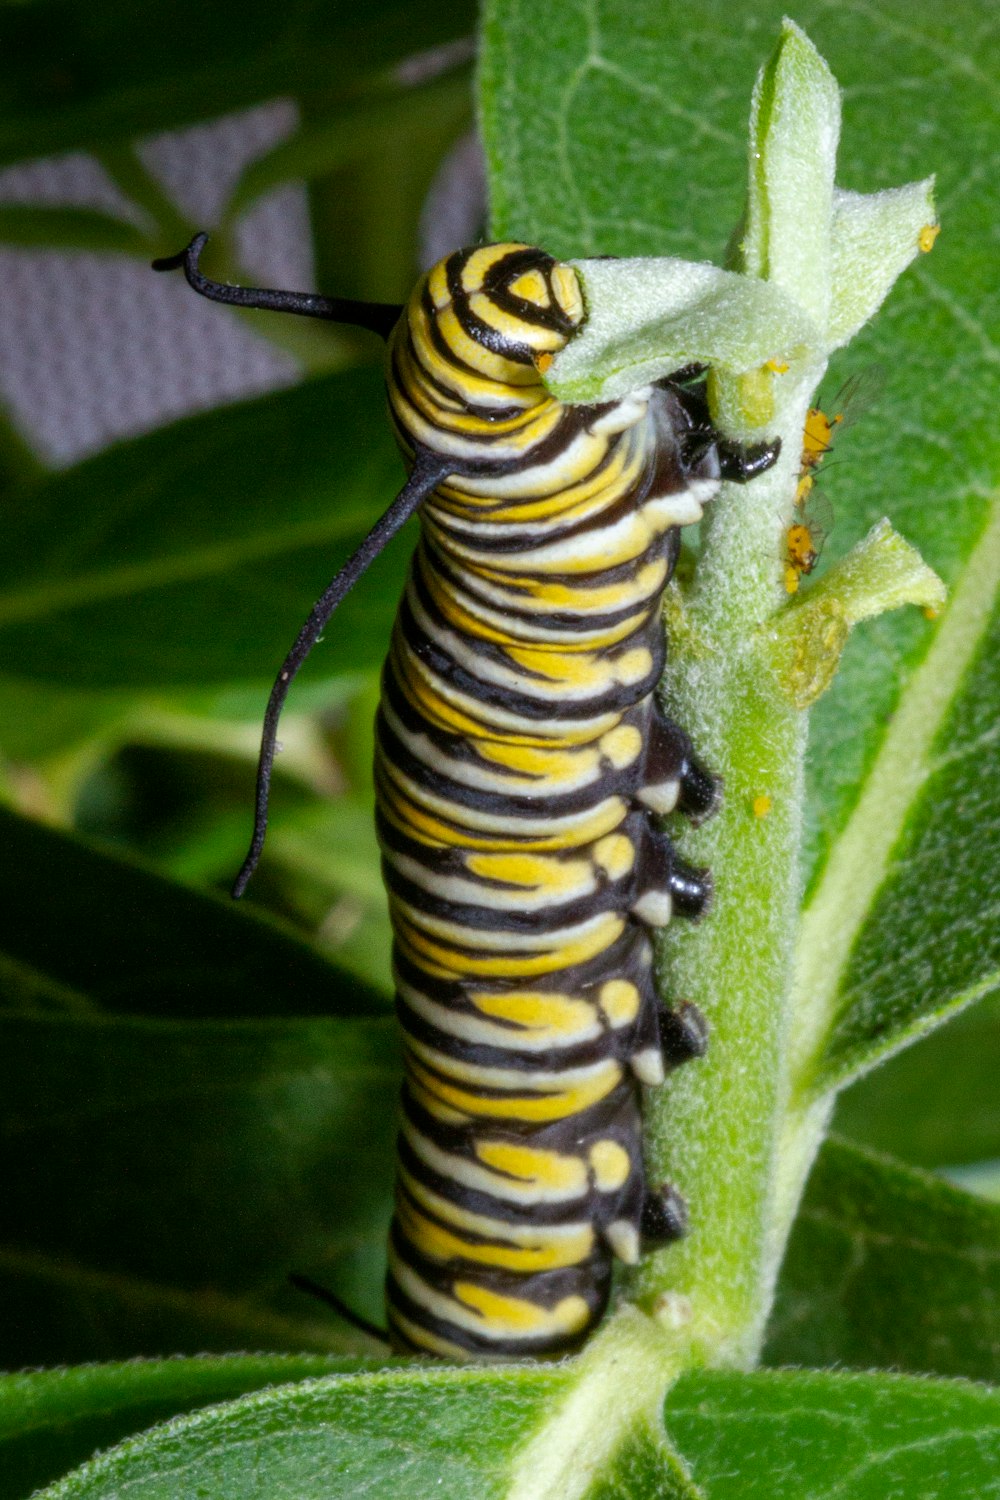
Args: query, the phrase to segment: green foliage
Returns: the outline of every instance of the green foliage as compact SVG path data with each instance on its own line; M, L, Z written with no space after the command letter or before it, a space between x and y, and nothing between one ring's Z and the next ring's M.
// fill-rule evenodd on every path
M998 1393L963 1382L936 1382L895 1377L787 1371L751 1376L709 1374L689 1376L677 1384L667 1400L666 1420L691 1463L699 1494L708 1496L732 1494L734 1477L745 1500L790 1500L807 1495L814 1500L850 1495L853 1500L881 1500L887 1496L941 1500L954 1496L992 1496L1000 1492L1000 1451L996 1438Z
M0 1376L0 1498L18 1500L90 1457L96 1448L109 1446L132 1432L208 1404L225 1401L267 1385L314 1378L336 1372L356 1370L361 1362L320 1355L290 1357L267 1355L102 1365Z
M501 1494L512 1456L566 1383L558 1370L522 1369L510 1375L491 1372L417 1369L286 1384L181 1418L112 1450L46 1491L46 1496L107 1497L124 1493L174 1500L179 1491L221 1497L281 1497L332 1500L364 1493L389 1493L411 1500L435 1492L455 1497ZM259 1384L275 1377L262 1360Z
M289 392L199 416L132 441L14 493L10 501L9 545L3 558L4 598L0 616L0 648L13 676L74 686L150 688L260 679L287 646L289 601L315 598L329 579L330 558L351 553L398 487L401 468L383 419L381 383L374 369L318 379ZM379 560L370 597L351 595L321 663L330 676L377 665L383 653L384 600L401 589L406 557L405 540ZM95 496L101 496L101 526L94 525ZM191 632L191 619L202 622L204 634Z
M0 16L0 45L5 59L0 98L4 127L0 135L0 159L7 161L91 145L129 143L141 133L175 128L286 93L310 100L327 109L346 96L355 97L410 54L449 42L473 30L475 9L466 3L417 4L407 0L370 5L361 16L354 7L310 0L280 14L262 0L204 7L195 0L155 0L138 8L122 0L87 6L76 0L28 0L4 6Z
M907 610L860 625L811 717L804 789L768 780L775 710L800 737L803 721L769 684L763 655L727 656L722 714L696 695L684 717L707 760L727 770L726 816L685 838L689 856L715 862L719 908L699 931L672 935L664 963L685 995L711 976L712 1057L671 1082L650 1150L677 1153L676 1176L691 1196L696 1234L649 1271L657 1321L625 1308L574 1363L500 1370L364 1363L377 1346L285 1284L288 1270L309 1273L378 1321L399 1060L387 1000L387 924L370 824L370 715L408 546L401 539L342 609L292 703L274 824L250 913L178 879L224 884L238 864L248 816L256 726L270 676L315 596L393 494L399 476L370 354L313 329L295 345L311 378L292 391L178 422L59 474L46 474L8 424L0 427L5 530L0 601L0 785L11 808L65 825L62 832L10 812L0 816L0 1141L4 1187L0 1363L78 1367L0 1378L0 1499L197 1494L575 1497L985 1497L1000 1494L1000 1397L972 1381L1000 1381L1000 1207L915 1166L986 1181L1000 1155L995 1089L1000 1023L996 989L997 629L995 212L981 165L995 154L995 31L989 6L966 7L959 23L926 0L890 0L874 14L805 0L795 14L845 88L840 184L865 195L937 172L942 233L825 382L827 409L842 377L877 362L886 374L878 403L841 434L819 478L837 518L817 578L777 618L779 631L838 588L836 567L884 514L949 587L940 619ZM233 275L230 229L244 208L278 182L306 178L326 289L400 299L410 278L411 221L441 151L467 119L463 60L417 88L398 81L399 60L470 32L474 7L426 3L205 8L23 0L0 8L0 158L92 149L143 213L144 230L91 211L3 208L0 241L146 256L175 249L188 227L131 151L137 138L287 93L300 103L301 132L242 176L213 245ZM780 4L561 1L544 12L520 0L489 4L479 86L496 227L567 257L671 256L722 263L742 206L748 97L782 23ZM771 1273L791 1231L762 1358L813 1369L685 1370L690 1301L716 1272L725 1315L744 1238L769 1248ZM787 993L793 964L794 1046L739 1022L743 973L753 973L762 999ZM692 591L671 601L678 664L714 646ZM793 1228L799 1188L839 1090L954 1014L952 1024L850 1087L819 1157ZM759 1135L742 1134L740 1108L761 1105L767 1059L790 1100L786 1115L758 1108ZM792 851L804 818L806 897L797 938ZM750 940L725 924L745 870ZM749 1277L740 1316L764 1318L770 1289ZM755 858L786 843L783 895ZM719 576L719 529L706 532L700 578ZM760 1155L771 1151L778 1201L763 1203ZM736 744L749 713L754 755ZM261 337L290 338L257 317Z
M1000 1207L887 1158L863 1152L835 1138L828 1141L814 1169L789 1246L765 1352L767 1363L887 1368L965 1376L1000 1384Z

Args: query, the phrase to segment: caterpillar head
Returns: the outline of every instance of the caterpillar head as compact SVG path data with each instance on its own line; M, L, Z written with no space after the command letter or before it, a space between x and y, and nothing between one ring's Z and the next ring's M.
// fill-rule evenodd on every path
M586 314L577 273L541 250L518 243L500 243L456 252L433 267L427 278L422 304L455 357L484 377L517 385L537 382L537 374L581 327Z

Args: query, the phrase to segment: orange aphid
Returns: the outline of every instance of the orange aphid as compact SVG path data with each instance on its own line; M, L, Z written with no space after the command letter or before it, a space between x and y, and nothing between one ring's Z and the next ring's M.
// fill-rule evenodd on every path
M798 591L801 578L814 570L833 522L832 507L826 497L816 492L816 471L832 448L836 432L849 416L849 410L863 384L871 384L871 371L849 378L835 396L833 412L829 415L819 406L809 408L804 426L798 483L795 498L796 513L786 534L786 553L784 579L786 591L791 594Z

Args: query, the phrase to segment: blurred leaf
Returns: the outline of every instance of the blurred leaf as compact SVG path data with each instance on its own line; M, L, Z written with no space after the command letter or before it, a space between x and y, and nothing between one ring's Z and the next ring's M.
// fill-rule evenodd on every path
M224 1L207 9L191 0L149 0L139 7L120 0L89 6L77 0L29 0L0 10L0 118L0 159L5 161L127 139L143 132L175 128L281 95L307 92L332 100L358 90L367 79L412 54L453 40L473 30L476 12L468 0L382 0L360 11L342 0L307 0L282 13L260 0Z
M10 674L80 687L142 688L269 679L277 669L313 602L401 486L403 469L393 452L379 376L370 369L313 381L289 392L193 417L129 442L16 494L10 501L1 574L0 651ZM346 601L311 664L326 674L356 672L384 657L406 562L407 537L390 546Z
M346 798L312 803L283 817L270 838L271 859L287 865L297 881L307 880L325 896L326 914L319 917L317 942L336 962L391 996L392 992L390 953L392 938L370 798Z
M941 1170L948 1181L968 1192L995 1202L1000 1202L1000 1160L995 1160L973 1163Z
M392 1141L399 1068L395 1029L380 998L276 927L58 834L0 812L4 860L0 865L0 1030L0 1103L6 1235L0 1258L5 1307L0 1361L14 1365L233 1347L357 1347L357 1336L283 1285L291 1269L332 1277L378 1317L385 1231L390 1212ZM271 1021L224 1020L228 1016L273 1016ZM371 1117L362 1140L353 1126ZM324 1019L279 1020L311 1013Z
M5 410L0 409L0 493L5 499L8 491L18 485L25 485L35 482L46 472L46 468L28 441L26 436Z
M388 998L392 997L394 990L391 961L392 932L385 903L381 901L370 905L345 894L335 903L317 934L317 944L336 964Z
M356 1366L356 1362L331 1357L270 1355L182 1360L104 1366L0 1376L0 1500L19 1500L90 1457L95 1450L109 1446L136 1431L204 1405L227 1400L260 1387L325 1375Z
M472 126L473 101L465 77L442 80L439 86L444 96L439 109L413 105L407 125L392 137L359 142L365 149L346 165L309 178L309 201L316 248L317 284L343 294L404 303L413 289L419 257L425 253L423 241L436 232L438 239L454 212L453 203L429 200L428 193L457 138ZM308 140L315 130L322 140L329 112L306 102L303 107L303 137ZM479 225L470 232L466 226L452 231L456 237L473 240L479 237ZM387 110L393 101L386 99L382 107Z
M0 243L21 248L110 252L140 255L147 253L148 239L136 226L112 215L89 209L65 206L0 204Z
M332 803L317 803L286 819L274 838L272 853L287 859L300 870L310 872L334 889L351 893L384 908L386 900L374 830L374 809L367 800L341 798Z
M305 125L296 135L250 163L241 176L227 206L227 218L235 219L266 192L288 181L313 181L373 153L383 156L399 148L400 137L432 128L456 131L471 111L471 96L467 74L456 79L451 73L421 89L404 91L360 106L356 103Z
M843 1093L838 1102L834 1125L838 1132L863 1145L892 1154L915 1166L938 1168L1000 1157L1000 1112L997 1095L997 1078L1000 1073L1000 1001L988 1000L957 1017L947 1027L889 1061Z
M0 744L4 754L16 760L36 761L73 747L99 734L113 724L126 718L135 700L127 695L62 689L51 684L33 683L0 675Z
M84 996L87 1010L150 1016L213 1018L296 1015L379 1015L385 1004L356 980L343 975L288 932L221 899L199 894L55 831L22 820L0 808L0 832L5 857L0 863L0 952L10 960Z
M897 1376L786 1371L739 1374L708 1372L684 1376L668 1395L665 1416L669 1432L691 1466L692 1476L708 1500L843 1500L985 1500L1000 1493L1000 1392L960 1382L937 1382Z
M0 1341L0 1365L19 1365L244 1348L374 1348L337 1317L285 1283L290 1271L309 1273L380 1322L385 1235L391 1210L392 1148L399 1069L395 1029L391 1020L208 1022L36 1017L0 1019L0 1141L6 1225L0 1259L5 1314Z
M812 1174L788 1250L764 1356L768 1363L883 1367L1000 1382L1000 1206L988 1203L932 1177L834 1139L826 1143Z

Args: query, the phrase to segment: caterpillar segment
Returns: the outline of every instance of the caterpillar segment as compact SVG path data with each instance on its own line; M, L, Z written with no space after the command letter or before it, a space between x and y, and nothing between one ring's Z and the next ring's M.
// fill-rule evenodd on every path
M409 514L418 513L422 529L385 664L376 731L377 826L394 935L394 971L405 1066L395 1211L390 1234L386 1315L396 1348L451 1358L557 1356L577 1347L605 1311L613 1265L685 1232L686 1207L672 1186L645 1183L641 1147L642 1090L706 1048L706 1023L694 1006L663 1007L653 985L651 932L677 915L700 918L711 897L709 874L684 864L654 820L677 810L696 822L715 810L720 787L652 696L665 662L660 600L677 560L680 526L699 519L724 478L743 483L776 461L777 443L744 448L712 430L701 367L689 367L615 401L569 407L548 394L541 375L587 317L577 272L532 246L499 243L456 252L431 269L403 309L210 282L198 269L205 235L157 268L182 267L192 287L214 300L358 323L388 336L387 382L391 419L411 475L405 487L315 605L275 680L264 721L253 843L233 891L241 895L262 850L278 721L290 683L340 601Z
M496 245L451 255L424 278L389 341L389 404L401 448L411 461L428 448L454 467L420 506L421 534L384 672L376 751L377 824L395 939L395 978L406 1070L387 1288L389 1330L397 1348L460 1358L559 1355L577 1347L606 1309L614 1258L633 1264L644 1246L683 1234L687 1211L672 1187L647 1188L641 1154L641 1089L661 1083L666 1069L705 1051L706 1025L694 1007L662 1008L653 989L651 932L677 915L700 917L711 895L707 873L683 864L653 818L678 810L697 820L715 809L719 784L694 758L686 735L662 715L652 695L665 661L660 603L676 559L680 526L698 518L725 473L743 479L774 461L775 450L719 446L700 389L666 381L601 406L563 406L547 393L538 372L584 322L576 273L529 246Z

